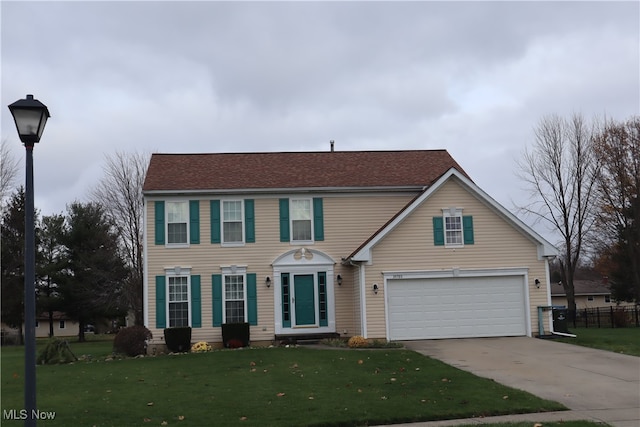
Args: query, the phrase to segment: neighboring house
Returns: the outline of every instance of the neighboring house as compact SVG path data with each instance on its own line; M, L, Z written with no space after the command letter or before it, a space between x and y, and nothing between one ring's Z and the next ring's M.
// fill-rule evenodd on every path
M611 296L611 292L608 284L606 280L574 280L574 294L577 309L597 307L620 306L633 306L635 303L623 302L617 302ZM567 306L566 294L563 287L559 282L551 286L552 305L562 305Z
M68 319L64 313L56 311L53 314L54 337L65 337L78 335L79 331L79 324L75 321ZM37 316L35 327L35 333L37 338L44 338L49 337L49 317L48 313L42 313ZM12 327L2 322L1 327L3 333L3 337L6 341L15 343L19 342L19 336L20 332L17 327Z
M57 311L53 311L53 329L54 337L58 337L77 336L79 333L79 322L70 320L64 313ZM49 313L42 313L37 316L35 328L37 338L48 337L50 332L49 319Z
M162 344L164 327L192 326L192 341L220 342L223 323L249 322L251 341L271 342L286 337L331 334L392 340L530 335L538 329L537 306L550 304L548 257L555 257L557 250L478 187L445 150L402 151L196 154L152 154L143 190L145 203L145 269L144 302L145 323L155 336L152 344Z

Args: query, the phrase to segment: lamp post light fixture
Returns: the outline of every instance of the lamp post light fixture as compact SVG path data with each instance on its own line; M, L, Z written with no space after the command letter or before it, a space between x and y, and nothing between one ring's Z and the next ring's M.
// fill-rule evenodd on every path
M39 142L47 120L50 115L47 107L31 95L27 95L26 99L19 100L8 106L14 119L20 140L25 145L26 153L25 214L25 260L24 303L25 311L24 315L25 335L25 388L24 392L26 416L25 421L25 426L36 426L36 357L35 322L35 236L34 213L33 168L33 150L35 143Z

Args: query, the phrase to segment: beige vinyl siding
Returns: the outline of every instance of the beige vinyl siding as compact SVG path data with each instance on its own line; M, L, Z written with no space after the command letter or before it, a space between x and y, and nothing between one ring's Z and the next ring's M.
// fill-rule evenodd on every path
M520 232L511 226L491 209L462 188L455 180L450 180L413 212L378 244L372 250L372 265L366 265L366 290L367 336L371 338L386 338L385 307L385 293L382 276L382 272L397 271L450 270L454 268L473 269L528 268L529 293L529 301L531 308L531 329L534 333L538 331L537 306L547 304L545 261L537 258L537 246ZM473 215L474 237L474 244L455 249L434 245L432 216L442 216L442 209L451 207L463 208L463 215ZM376 296L370 290L374 282L381 288ZM538 290L534 283L535 278L540 279L543 285Z
M154 201L171 199L147 199L146 209L148 316L148 326L154 336L154 342L162 342L163 330L155 328L155 276L166 274L164 269L178 266L191 268L191 275L201 275L202 327L192 329L192 341L217 342L221 340L221 327L212 327L212 291L211 274L221 274L221 266L237 265L246 267L247 273L257 273L257 297L258 325L251 327L251 341L273 340L274 334L274 303L279 308L279 303L274 301L274 285L267 289L264 279L268 276L273 280L272 262L286 252L303 246L324 252L335 260L334 281L336 319L336 331L342 334L346 330L349 336L360 327L360 314L353 297L358 295L356 288L357 268L343 266L340 261L358 247L416 195L408 193L368 195L362 194L323 195L324 230L324 241L306 245L298 245L280 241L278 199L289 195L266 197L243 196L242 198L255 200L255 242L239 247L227 247L210 243L210 199L216 197L200 197L200 243L186 248L171 248L155 244L154 223ZM337 285L335 278L339 273L343 279L342 287Z

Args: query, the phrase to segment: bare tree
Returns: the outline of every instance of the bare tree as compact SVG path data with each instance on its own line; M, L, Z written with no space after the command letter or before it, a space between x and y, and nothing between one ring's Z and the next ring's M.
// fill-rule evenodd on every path
M108 217L116 227L123 252L123 256L131 271L126 288L126 298L129 302L130 307L135 310L135 323L143 325L143 202L142 189L150 157L149 154L116 152L115 154L106 156L106 164L103 168L104 176L91 193L92 199L104 206Z
M531 151L526 150L518 164L518 177L526 183L532 201L525 206L519 206L520 210L532 215L539 221L545 222L553 230L558 232L561 237L562 255L558 258L561 268L562 282L568 301L570 315L575 315L576 308L573 282L576 269L584 252L588 234L592 231L596 217L598 173L600 166L593 147L597 123L587 124L581 115L575 114L568 120L555 115L546 116L541 119L534 131L535 140Z
M3 200L11 191L19 169L18 160L14 156L6 139L3 139L0 145L0 200Z

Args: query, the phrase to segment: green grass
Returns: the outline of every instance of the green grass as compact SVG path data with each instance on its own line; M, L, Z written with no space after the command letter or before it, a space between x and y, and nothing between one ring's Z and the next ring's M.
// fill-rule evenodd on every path
M223 350L206 353L104 361L111 349L109 340L70 344L75 355L92 354L90 361L71 364L37 367L38 410L56 412L55 420L40 423L47 426L142 426L163 425L200 426L204 425L281 426L295 425L340 426L382 424L558 410L565 409L560 404L540 399L525 392L508 388L490 380L480 378L414 352L399 349L387 350L324 350L305 348L275 348ZM23 407L23 352L21 347L2 348L2 411ZM22 421L4 420L2 426L23 425Z
M640 328L634 327L626 328L571 328L570 332L578 336L575 338L561 338L559 341L582 346L605 350L623 354L627 354L635 356L640 356Z

